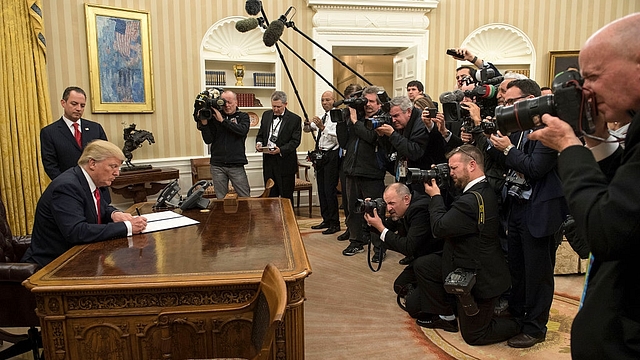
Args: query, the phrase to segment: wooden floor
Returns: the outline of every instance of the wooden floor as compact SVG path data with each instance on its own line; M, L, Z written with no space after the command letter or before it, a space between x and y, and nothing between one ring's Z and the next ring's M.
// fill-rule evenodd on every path
M451 357L432 345L412 319L397 306L392 288L393 281L403 268L398 262L402 257L399 253L389 252L380 272L373 273L368 267L366 261L366 252L350 257L343 256L341 252L349 243L335 240L338 233L331 235L322 235L320 230L313 231L303 230L307 250L313 271L312 275L305 281L306 300L305 307L305 344L306 360L341 359L450 359ZM556 290L565 293L580 296L584 275L556 276ZM309 217L307 206L294 209L302 229L321 221L318 207L314 207L312 217ZM32 359L30 353L13 359Z

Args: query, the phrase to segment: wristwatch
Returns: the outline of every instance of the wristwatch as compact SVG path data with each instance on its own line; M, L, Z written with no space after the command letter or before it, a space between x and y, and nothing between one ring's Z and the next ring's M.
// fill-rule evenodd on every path
M509 154L507 153L513 148L515 147L513 146L515 145L511 144L509 145L505 148L503 152L505 156Z

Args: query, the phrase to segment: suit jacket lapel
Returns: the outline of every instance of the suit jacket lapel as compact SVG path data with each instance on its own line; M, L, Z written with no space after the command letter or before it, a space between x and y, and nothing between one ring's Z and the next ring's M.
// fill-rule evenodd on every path
M57 127L62 136L72 143L75 147L81 151L83 149L79 147L75 139L70 130L67 126L65 122L61 117L57 123ZM84 136L83 138L83 146L84 144Z
M93 221L92 223L97 224L98 222L97 212L95 204L95 199L92 194L88 183L80 166L75 166L74 170L83 190L82 194L87 201L88 206L91 210L91 214L93 215ZM101 199L103 195L101 191ZM90 222L90 219L86 219Z

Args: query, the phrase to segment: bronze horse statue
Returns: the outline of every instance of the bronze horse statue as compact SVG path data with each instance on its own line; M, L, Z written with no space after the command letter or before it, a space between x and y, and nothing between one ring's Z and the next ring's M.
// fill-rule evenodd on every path
M155 143L154 137L152 133L146 130L137 130L135 122L128 127L124 129L124 138L125 142L122 150L127 160L125 162L128 168L132 168L136 167L130 163L133 157L132 152L136 149L142 147L142 146L146 140L149 145Z

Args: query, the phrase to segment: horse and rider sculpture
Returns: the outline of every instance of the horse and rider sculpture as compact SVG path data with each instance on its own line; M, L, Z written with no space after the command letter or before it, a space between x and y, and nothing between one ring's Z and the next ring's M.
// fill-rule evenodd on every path
M150 165L136 166L131 163L133 156L132 152L138 148L142 147L142 146L146 140L149 145L155 143L154 137L152 133L146 130L136 130L136 124L132 123L130 126L124 129L124 138L125 142L122 150L125 156L127 168L131 170L135 169L150 168L152 167Z

